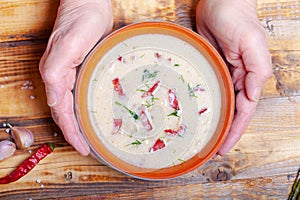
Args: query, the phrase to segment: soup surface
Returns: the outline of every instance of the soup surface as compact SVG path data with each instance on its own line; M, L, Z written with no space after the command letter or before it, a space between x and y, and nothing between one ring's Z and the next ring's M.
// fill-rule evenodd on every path
M147 34L132 37L115 46L99 61L91 79L88 93L90 118L94 129L102 143L119 158L135 166L146 168L162 168L180 164L200 152L211 137L219 120L220 100L220 94L217 80L207 60L195 48L184 41L169 35L155 34Z

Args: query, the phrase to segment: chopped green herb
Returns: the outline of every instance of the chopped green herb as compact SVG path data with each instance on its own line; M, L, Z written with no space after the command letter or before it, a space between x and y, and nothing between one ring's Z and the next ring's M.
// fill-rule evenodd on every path
M174 67L176 67L180 66L180 64L176 63L175 62Z
M141 89L137 89L136 91L144 93L145 92L147 92L147 90Z
M133 111L129 109L129 108L117 101L114 103L119 106L121 106L126 109L135 120L137 120L139 118L137 114Z
M188 82L188 88L189 96L192 97L196 97L197 98L197 96L195 94L194 90Z
M145 105L147 108L148 108L154 105L153 103L151 104L147 101L146 100Z
M146 69L143 71L142 80L143 81L147 79L154 79L157 75L159 71L155 70L156 71L151 72L147 69Z
M179 117L178 114L178 110L173 110L175 111L167 115L168 117L171 116Z
M97 111L91 110L90 112L95 114L96 112L97 114Z
M152 95L151 100L153 103L155 100L159 100L159 98L157 98L153 96Z
M142 58L146 55L144 54L143 54L139 57Z
M180 75L179 79L184 83L185 83L185 81L183 77L183 75Z
M181 162L185 162L186 161L180 158L176 159Z
M137 146L142 144L142 141L136 140L135 141L130 143L131 144L124 145L127 146L131 146L129 145Z

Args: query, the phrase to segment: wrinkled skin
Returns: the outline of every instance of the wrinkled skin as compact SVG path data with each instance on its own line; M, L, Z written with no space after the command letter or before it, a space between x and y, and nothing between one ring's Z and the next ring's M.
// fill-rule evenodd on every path
M267 47L267 39L264 31L257 19L256 12L256 2L253 0L242 0L237 3L236 0L200 0L197 9L197 28L198 32L209 40L225 57L228 62L232 76L234 86L237 93L236 100L236 114L229 134L224 144L219 151L220 156L226 154L238 140L247 127L255 111L262 87L271 74L271 65L270 56ZM110 0L61 0L56 21L45 52L40 62L40 71L45 84L48 105L50 106L53 118L61 129L66 140L79 152L83 155L88 155L90 150L88 146L79 133L78 127L73 110L73 101L72 90L74 86L76 70L78 66L100 38L111 31L113 21Z
M242 0L237 2L236 0L200 0L197 7L196 19L197 29L198 33L206 38L225 58L232 76L233 83L236 94L236 111L232 125L228 135L218 154L223 155L227 153L238 141L248 126L257 106L263 86L272 73L271 58L267 46L267 37L265 31L257 19L256 0Z
M90 151L88 146L79 133L79 129L75 119L73 108L73 101L72 90L74 86L76 71L78 66L100 38L111 31L113 19L112 14L110 0L61 0L61 1L54 27L45 52L40 62L40 72L44 81L46 92L48 105L50 106L52 115L54 120L61 129L67 142L68 142L79 152L83 155L88 155Z

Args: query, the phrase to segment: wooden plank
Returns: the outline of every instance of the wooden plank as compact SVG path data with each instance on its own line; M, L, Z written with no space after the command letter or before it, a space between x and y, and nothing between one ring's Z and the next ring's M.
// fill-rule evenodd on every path
M25 196L37 197L42 192L46 192L50 196L64 191L62 197L66 197L74 195L87 195L92 191L100 196L107 194L109 187L117 188L122 192L120 197L129 190L135 193L139 193L148 188L154 192L160 194L162 186L170 191L175 189L177 192L167 192L164 197L178 195L185 191L183 188L191 188L189 197L195 195L201 197L222 197L227 195L231 195L239 197L255 198L259 194L267 196L279 197L284 198L287 194L289 189L286 185L292 185L293 177L289 181L286 176L293 175L297 171L300 161L300 103L299 105L300 97L295 97L294 102L287 98L284 97L280 98L275 98L265 99L260 102L258 111L253 119L250 127L235 148L228 155L210 160L205 165L186 175L170 181L155 182L141 181L134 179L120 173L89 157L82 157L69 146L57 148L54 153L47 158L28 175L21 179L17 182L9 185L0 186L3 192L0 197L8 196L13 198L18 197L18 192L24 192ZM45 139L59 144L64 141L61 135L56 141L53 141L54 136L49 133L54 129L45 130L44 124L35 126L27 126L38 136L37 145ZM2 163L0 167L0 177L9 172L28 156L28 152L18 152L17 155ZM241 192L242 188L246 191L254 191L251 193ZM41 179L41 184L36 183L36 179ZM220 189L222 185L227 188L226 190ZM26 192L29 188L33 188L30 192ZM196 186L202 189L195 190ZM268 177L266 180L260 177ZM129 187L126 183L130 181ZM144 195L150 194L146 191ZM281 186L284 182L285 187ZM65 190L66 186L69 190Z
M32 151L44 142L50 142L63 145L56 149L54 153L41 162L32 172L17 182L7 185L0 185L0 199L13 199L70 198L74 197L87 199L98 198L109 199L113 198L128 199L197 199L201 198L212 199L286 199L298 169L300 161L300 72L299 64L300 54L300 25L299 0L258 0L258 12L259 18L269 35L269 48L272 55L273 65L273 76L265 86L257 111L246 132L236 146L226 156L213 158L203 166L188 174L176 179L158 182L152 182L139 180L128 177L89 157L82 157L71 147L66 143L60 131L51 119L45 96L44 89L38 70L38 62L44 50L53 25L59 0L46 0L42 1L34 0L2 0L0 6L0 104L0 139L9 137L3 126L4 122L27 127L34 133L36 139ZM172 21L192 29L194 25L195 6L198 0L170 0L130 1L112 0L115 22L115 29L131 23L150 20L161 20ZM0 163L0 177L10 172L29 155L28 151L18 151L14 156ZM31 81L34 89L21 89L27 81ZM34 95L34 99L29 98Z
M0 32L0 42L6 41L25 40L30 40L42 38L48 38L51 32L56 15L57 9L59 4L59 0L45 0L41 1L37 0L13 0L15 1L7 0L1 0L0 9L0 25L1 23Z

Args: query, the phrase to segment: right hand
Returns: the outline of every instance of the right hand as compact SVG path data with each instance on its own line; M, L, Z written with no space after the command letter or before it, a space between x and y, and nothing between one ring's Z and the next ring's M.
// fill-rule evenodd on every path
M72 91L74 87L76 73L78 65L82 62L85 57L98 41L102 37L110 32L112 28L113 20L111 5L110 0L61 0L55 24L45 52L41 59L39 67L42 78L44 80L47 98L47 102L51 109L52 117L62 131L67 142L71 144L75 149L83 155L88 155L90 151L89 147L80 134L73 109L73 96Z

